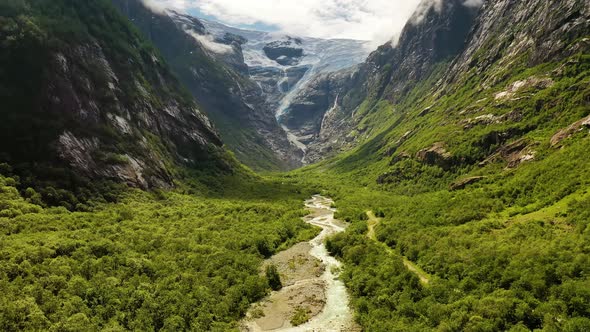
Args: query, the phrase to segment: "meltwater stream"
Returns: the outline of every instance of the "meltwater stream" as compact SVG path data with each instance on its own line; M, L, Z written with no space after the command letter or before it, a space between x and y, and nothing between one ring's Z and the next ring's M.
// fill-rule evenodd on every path
M353 313L349 306L349 298L344 284L338 277L339 270L342 264L329 254L325 246L325 239L330 236L346 230L334 217L335 210L331 207L333 200L318 195L316 195L304 203L306 207L319 210L320 214L307 222L322 228L322 232L315 238L310 243L312 247L310 254L320 260L325 266L325 270L321 278L325 282L326 290L326 303L321 313L314 317L308 322L299 326L285 329L282 331L294 331L335 332L348 331L352 330L353 320Z
M353 313L349 306L349 298L344 283L338 279L341 263L329 255L325 245L325 238L345 230L345 224L335 219L334 214L336 210L332 208L333 201L320 195L316 195L304 202L306 206L312 213L306 218L306 222L322 228L321 233L309 242L309 255L319 260L324 268L322 274L312 275L306 279L299 280L294 284L283 288L268 299L272 305L284 308L285 303L281 302L283 298L290 298L294 289L303 294L316 291L313 285L321 284L325 295L325 302L321 310L306 323L295 327L289 324L289 319L283 316L284 312L280 310L276 311L266 311L262 319L268 319L274 323L270 324L255 319L246 321L243 331L254 332L272 331L307 332L355 332L360 330L353 320Z

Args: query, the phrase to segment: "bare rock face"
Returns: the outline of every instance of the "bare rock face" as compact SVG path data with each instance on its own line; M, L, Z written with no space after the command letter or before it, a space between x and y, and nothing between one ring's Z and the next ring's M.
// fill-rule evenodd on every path
M281 65L286 66L291 66L299 64L304 54L304 50L300 47L302 43L302 40L298 38L294 38L287 36L287 40L282 40L274 41L265 45L263 49L264 52L268 58L275 61Z
M539 90L546 89L550 87L554 84L553 79L549 78L530 77L525 80L518 81L514 82L504 91L500 92L495 95L495 99L498 100L510 99L520 90L532 87Z
M142 38L135 33L116 35L115 39L106 39L101 35L89 35L82 41L57 43L58 46L51 47L32 36L27 36L30 26L20 22L15 25L15 45L9 45L3 50L8 67L27 68L26 85L32 84L36 87L33 92L20 85L20 81L5 82L0 78L0 86L15 90L2 98L7 105L19 105L19 107L9 107L2 119L2 160L22 167L65 170L71 174L89 179L110 180L142 188L173 186L173 167L200 167L205 164L228 172L233 167L218 157L223 154L221 139L206 116L200 112L193 100L180 95L181 87L160 57L149 48L142 46ZM109 20L123 22L124 18L109 12ZM113 48L114 43L129 45L128 51ZM27 45L27 57L19 56L22 45ZM27 99L19 97L23 90L29 93ZM58 40L63 36L56 34L50 37Z
M559 146L562 141L570 137L577 132L586 129L590 129L590 116L588 116L574 123L568 127L563 129L558 132L551 138L550 143L553 148Z
M305 161L311 163L319 161L351 148L356 142L359 137L352 132L356 123L352 118L356 107L351 109L349 105L357 103L345 94L358 82L358 67L353 67L345 70L316 76L305 88L301 90L293 100L282 120L289 129L303 139L307 147Z
M480 163L480 166L484 166L491 163L499 161L503 161L507 163L507 168L515 168L524 162L534 161L536 153L533 148L536 144L526 139L519 139L511 143L501 146L497 151Z
M231 52L224 52L213 54L224 62L228 64L234 69L238 72L244 75L248 74L248 67L244 61L244 57L242 49L242 45L246 43L247 39L243 37L230 33L226 33L223 37L219 38L213 38L214 42L221 44L230 46L232 50Z
M473 176L475 177L470 177L459 180L450 185L450 190L460 190L470 185L481 181L485 179L487 177L483 176Z
M150 145L146 135L150 133L169 145L172 159L182 164L190 165L198 162L206 153L209 145L220 147L222 143L208 119L191 104L180 100L168 99L165 104L156 105L143 98L127 103L123 102L127 97L121 86L119 76L124 77L129 74L122 72L116 73L109 58L105 55L99 43L81 45L53 56L56 60L50 70L56 70L48 75L49 82L47 94L48 101L46 108L57 116L69 119L77 125L73 128L64 127L54 144L60 158L74 169L89 177L116 179L127 184L143 188L172 186L172 177L166 167L162 156L158 156ZM113 139L120 139L137 146L134 152L110 146ZM92 136L93 129L83 130L83 128L109 128L112 132L112 138L100 133ZM103 75L104 81L100 82L84 73L84 68L94 68L97 75ZM150 88L138 83L133 88L144 94ZM164 82L170 79L163 76L170 74L160 73L160 79ZM159 67L155 55L152 59L154 67Z
M488 0L484 4L466 48L459 57L455 60L449 76L452 80L471 70L475 76L487 71L494 63L507 66L520 56L525 56L530 65L540 64L549 60L558 61L582 50L588 51L588 45L580 37L586 36L590 23L590 9L585 0L544 1L534 0L513 1L507 0ZM488 84L492 84L502 78L494 75L489 75Z

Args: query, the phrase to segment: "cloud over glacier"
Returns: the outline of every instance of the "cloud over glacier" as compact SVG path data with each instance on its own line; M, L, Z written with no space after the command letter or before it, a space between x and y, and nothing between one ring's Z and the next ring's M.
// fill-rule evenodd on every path
M159 10L166 7L182 10L197 9L207 15L211 15L226 23L234 25L250 25L258 23L275 26L284 33L313 37L330 38L347 38L367 40L372 40L377 44L386 42L399 33L416 8L420 0L238 0L144 0L154 9Z
M167 8L172 8L184 11L197 8L201 13L215 17L220 21L227 24L240 26L245 25L263 24L273 26L284 33L303 36L326 38L347 38L373 41L373 47L391 40L395 43L404 26L413 15L414 21L420 21L429 9L433 7L437 10L441 10L442 0L142 0L152 8L157 11ZM480 7L486 0L464 0L463 5L470 7Z

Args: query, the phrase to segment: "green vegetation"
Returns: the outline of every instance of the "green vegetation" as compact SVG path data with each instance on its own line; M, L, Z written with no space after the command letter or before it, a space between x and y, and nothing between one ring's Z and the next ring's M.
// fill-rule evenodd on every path
M358 322L368 331L529 331L584 331L590 329L590 217L588 213L590 178L590 160L587 156L590 139L587 126L576 130L554 147L549 141L558 131L589 115L590 58L585 55L575 55L560 62L527 68L516 62L506 79L487 89L479 89L482 80L475 75L454 86L447 95L438 96L428 93L430 85L419 86L397 105L395 115L388 115L393 107L381 101L361 122L373 135L356 149L330 160L284 176L285 181L322 186L337 203L337 217L353 223L345 233L329 239L327 246L331 253L344 261L343 280L351 292ZM533 76L551 78L552 84L543 87L525 86L508 99L496 99L495 95L517 80L525 80ZM422 160L417 152L429 148L441 141L448 156ZM514 155L497 153L508 146L516 146ZM479 180L457 187L453 185L475 176ZM367 210L380 214L380 222L367 217ZM512 164L513 158L530 155L530 159ZM477 120L486 118L492 113L496 120L488 122Z
M309 318L310 312L309 308L301 307L297 307L295 312L292 317L290 321L291 325L296 326L298 326L303 324L309 321L310 317Z
M281 289L282 288L282 284L279 273L276 266L277 265L271 264L266 267L265 273L268 284L272 290L277 291Z
M262 180L242 183L237 179L227 178L224 196L196 193L189 195L181 191L149 193L125 190L117 203L97 203L87 212L70 212L62 207L45 208L36 204L38 197L30 189L22 196L17 189L18 179L0 176L0 291L0 325L6 330L167 330L227 331L236 329L236 321L242 317L251 303L260 299L281 280L260 276L258 268L263 259L298 242L314 237L318 232L303 222L302 200L311 193L299 193L291 186Z
M361 118L352 136L367 137L358 148L325 162L295 172L261 178L234 162L232 155L221 151L201 151L203 156L193 169L180 168L171 158L174 144L150 132L141 133L172 179L176 189L140 191L107 181L92 181L53 161L47 142L53 141L69 119L32 111L37 100L28 95L43 85L47 52L63 49L65 43L100 39L116 70L132 74L120 78L126 101L141 100L135 78L156 106L169 97L194 106L191 97L178 85L154 85L158 75L148 64L158 53L124 20L108 23L118 15L107 0L19 0L0 3L2 77L18 78L0 81L0 95L3 99L0 152L0 193L0 326L6 330L96 331L100 330L233 331L251 304L283 286L275 265L259 270L263 260L299 242L313 238L318 231L302 221L302 200L319 191L337 200L337 217L352 224L346 231L327 240L327 250L344 262L341 277L350 291L357 320L366 331L590 331L590 139L587 126L580 125L554 141L554 135L590 114L590 55L569 53L564 60L532 66L525 55L503 67L495 64L482 73L471 69L450 86L441 78L448 63L442 63L394 105L385 100L366 99L356 115ZM116 147L96 153L95 159L118 167L131 162L126 152L139 149L109 127L83 128ZM290 321L295 326L310 320L308 308L299 307ZM103 70L89 66L83 68L96 83L106 79ZM476 60L487 55L484 48L476 54ZM508 89L518 80L520 89ZM437 87L445 93L431 93Z

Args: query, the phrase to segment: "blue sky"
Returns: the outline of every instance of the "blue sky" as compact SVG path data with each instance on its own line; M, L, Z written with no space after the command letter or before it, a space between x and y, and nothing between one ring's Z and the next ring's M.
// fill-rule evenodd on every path
M236 23L230 25L239 28L251 30L272 32L281 30L279 26L266 24L261 22L257 22L253 24L244 24ZM228 24L231 24L228 22L224 22L223 19L215 16L205 14L198 8L190 8L186 11L191 15L200 18L217 21Z

